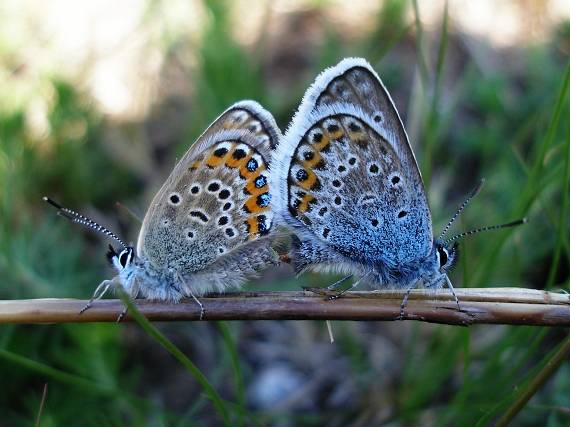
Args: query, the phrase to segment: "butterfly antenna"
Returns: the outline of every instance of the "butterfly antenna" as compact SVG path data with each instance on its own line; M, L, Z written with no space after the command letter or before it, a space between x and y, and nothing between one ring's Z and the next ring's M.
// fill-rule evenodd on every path
M444 228L439 237L441 240L449 230L451 226L468 204L480 191L486 179L481 179L475 188L471 192L467 198L459 207L448 223Z
M482 227L464 232L456 235L446 240L445 243L448 244L454 241L463 237L485 231L495 230L499 229L508 228L524 224L528 222L527 218L523 218L518 220L504 224L489 226Z
M94 221L70 209L63 207L51 199L47 197L43 197L43 200L48 203L54 207L58 210L58 215L62 216L75 223L80 224L104 234L116 240L125 248L127 247L123 241L115 234L103 226L100 225Z

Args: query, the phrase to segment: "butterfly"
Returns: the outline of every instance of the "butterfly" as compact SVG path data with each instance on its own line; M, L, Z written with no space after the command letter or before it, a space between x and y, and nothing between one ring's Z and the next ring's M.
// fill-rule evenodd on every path
M221 292L230 287L237 287L269 265L277 262L269 237L273 223L272 199L273 191L269 181L269 166L272 155L281 138L281 134L271 114L254 101L241 101L230 107L213 122L182 157L152 201L145 215L139 234L136 248L127 245L112 232L86 217L45 198L50 203L59 209L60 215L101 232L118 241L121 247L118 251L109 244L108 260L117 272L115 277L100 284L86 308L96 299L101 298L110 287L121 286L132 297L141 296L148 299L176 302L185 297L198 297L210 292Z
M331 288L354 275L358 277L353 287L363 280L374 287L410 290L415 287L440 288L446 284L454 291L447 274L457 259L457 239L465 234L444 241L444 235L466 204L479 191L480 185L462 206L438 238L433 235L431 214L422 178L405 130L394 103L378 75L365 59L348 58L321 73L307 91L274 157L272 181L277 190L275 209L283 223L296 233L291 254L292 263L297 274L307 270L328 271L349 274Z

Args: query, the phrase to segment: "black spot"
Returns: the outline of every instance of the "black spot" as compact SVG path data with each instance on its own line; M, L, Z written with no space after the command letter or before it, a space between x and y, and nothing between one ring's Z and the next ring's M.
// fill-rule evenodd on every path
M180 202L180 197L176 194L172 194L170 197L171 204L172 203L176 205Z
M407 214L407 212L405 211L400 211L398 214L398 218L402 218L406 216Z
M440 262L440 267L444 266L447 263L448 259L448 255L446 250L442 247L439 247L438 245L437 250L439 254Z
M208 218L203 212L199 211L191 211L190 214L191 217L195 217L199 218L202 222L206 223L208 222Z
M330 133L334 133L338 131L340 129L338 125L334 124L330 124L327 128L328 132Z
M228 149L223 147L217 149L213 152L214 156L215 156L220 158L224 156L228 153Z
M227 224L229 221L229 217L225 216L221 216L218 221L218 225L222 226Z
M342 184L341 183L339 180L336 179L332 181L332 185L337 188L341 187Z
M322 234L324 238L327 238L330 232L330 229L328 228L324 228Z
M261 207L265 207L268 206L271 198L269 194L270 193L264 193L262 194L261 194L257 197L256 202L257 206Z
M303 181L307 180L309 175L308 175L307 171L303 169L299 169L296 173L296 179L299 181Z
M310 226L312 225L312 221L305 215L304 215L300 218L302 222L308 226Z
M230 191L227 189L222 189L224 190L220 191L218 195L219 199L225 200L226 199L229 197L230 197Z
M397 176L394 176L391 180L392 184L396 185L400 180L401 179Z
M260 175L254 180L254 184L256 188L261 188L267 184L267 179L264 175Z
M320 143L322 141L323 135L322 133L318 132L313 135L313 142L316 143Z
M219 247L218 249L221 254L225 252L225 249L223 247Z
M379 122L383 119L382 118L381 114L378 113L374 114L373 119L373 120L378 123Z
M268 233L270 231L269 230L266 224L266 216L264 215L259 215L258 217L257 215L258 230L260 234L260 235L264 235Z
M258 130L258 128L256 124L251 124L248 128L249 131L253 132L257 132Z
M225 229L225 234L230 237L231 237L235 236L235 232L234 232L233 228L229 227Z
M188 231L187 234L187 238L188 236L191 240L194 236L194 232L192 231Z
M351 165L355 165L357 160L355 157L351 157L348 162Z
M361 127L355 123L353 122L352 121L349 125L349 127L350 131L354 132L358 132L361 131Z
M376 219L373 219L371 222L372 226L376 227L379 223L380 222Z
M378 165L374 164L370 165L369 171L374 174L378 173L379 169Z
M307 161L311 161L314 157L314 152L310 151L305 151L303 154L303 158Z
M233 153L232 155L233 159L238 160L242 159L242 158L246 157L247 153L242 149L236 149Z
M323 217L328 210L327 207L323 207L319 210L318 215L322 217L322 215Z
M128 251L124 251L120 254L119 259L119 261L122 267L124 267L126 266L129 254L129 252Z
M200 187L196 185L195 185L191 187L190 192L193 194L198 194L200 190Z
M342 204L342 200L340 196L336 196L334 200L334 202L336 205L340 205Z
M340 171L341 173L345 171L346 171L346 167L343 165L339 165L337 169L339 173Z
M223 206L222 210L226 211L230 210L232 206L232 203L230 202L226 202Z
M214 182L210 184L209 184L207 188L209 192L215 192L219 190L220 189L220 185L218 183Z
M247 163L247 165L246 166L248 171L251 172L255 171L258 167L258 162L253 158L251 158Z

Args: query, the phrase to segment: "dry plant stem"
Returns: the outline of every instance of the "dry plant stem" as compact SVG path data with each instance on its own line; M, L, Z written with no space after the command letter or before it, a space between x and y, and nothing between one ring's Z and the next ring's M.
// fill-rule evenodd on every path
M570 294L557 293L518 288L467 288L455 290L462 310L458 310L452 294L446 290L440 290L435 295L433 291L414 290L410 295L405 311L404 319L455 325L488 324L540 325L553 326L570 326ZM309 291L299 292L264 292L234 293L200 298L205 310L202 320L398 320L400 313L400 304L405 292L386 291L368 292L350 292L336 300L328 301L326 297ZM79 313L86 302L82 300L62 299L22 300L0 301L0 323L55 323L78 322L115 322L124 308L120 300L97 300L90 309L83 313ZM201 315L199 307L194 300L190 299L176 304L137 300L137 307L148 319L156 321L199 320ZM128 313L123 320L133 320Z

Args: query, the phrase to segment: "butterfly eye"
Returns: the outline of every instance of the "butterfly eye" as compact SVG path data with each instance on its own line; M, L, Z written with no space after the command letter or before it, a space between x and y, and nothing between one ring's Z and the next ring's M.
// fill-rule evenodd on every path
M128 249L123 250L119 256L119 262L122 267L125 268L130 261L132 256L132 249L130 248L126 248Z
M448 261L448 251L443 247L438 247L437 249L438 253L439 257L438 255L440 266L441 267L442 267L446 265Z

